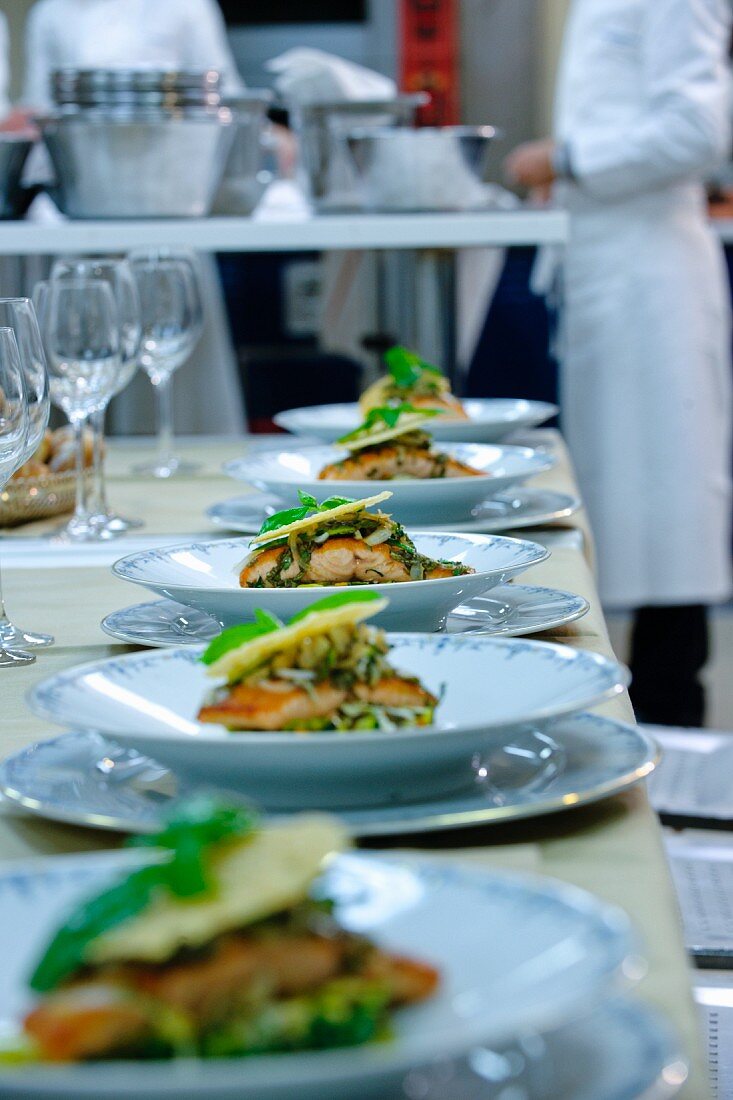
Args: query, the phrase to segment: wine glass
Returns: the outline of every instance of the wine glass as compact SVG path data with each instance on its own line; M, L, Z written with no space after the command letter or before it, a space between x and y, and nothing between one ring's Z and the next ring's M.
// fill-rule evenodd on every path
M37 450L43 439L48 422L50 405L48 376L42 338L33 304L26 298L0 298L0 327L11 329L15 338L15 344L18 352L23 380L26 390L28 426L21 465L30 459ZM51 635L25 630L17 626L8 618L3 599L2 586L0 579L0 645L13 648L42 647L53 644L54 639Z
M0 329L0 489L4 488L12 475L25 461L29 431L29 409L18 344L13 329L3 325ZM0 667L11 667L36 661L33 654L8 648L4 639L0 638Z
M112 287L118 310L120 329L121 367L113 397L128 385L137 369L141 335L140 306L136 282L127 259L107 257L72 257L57 260L52 268L51 279L69 277L103 279ZM97 525L112 536L144 525L142 521L126 518L111 511L107 498L104 462L104 424L106 408L91 414L90 421L93 433L93 469L94 487L91 505ZM42 298L42 289L37 292Z
M137 284L141 308L142 335L140 361L155 388L158 424L158 456L153 464L134 468L136 473L147 473L160 478L168 478L178 473L189 472L196 467L184 463L173 454L173 438L172 375L189 357L200 337L203 326L203 310L198 265L192 253L161 250L155 252L131 253L130 261Z
M84 457L84 430L91 415L105 408L118 387L120 374L128 369L122 365L119 315L112 288L106 280L92 278L60 277L50 282L44 314L43 329L48 360L52 399L66 414L73 428L76 447L76 504L74 514L61 534L74 541L95 541L112 536L96 523L94 513L90 507Z

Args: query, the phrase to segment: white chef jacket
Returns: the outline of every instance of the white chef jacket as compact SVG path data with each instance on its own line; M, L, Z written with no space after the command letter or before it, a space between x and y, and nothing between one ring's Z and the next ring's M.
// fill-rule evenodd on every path
M26 72L24 100L34 107L45 107L51 104L50 75L60 67L214 69L222 73L224 90L231 93L243 87L228 43L223 18L215 0L38 0L29 14L26 38ZM202 288L206 321L203 336L190 361L183 366L174 383L174 409L177 432L238 433L244 428L244 411L236 358L226 319L219 278L212 257L201 256ZM110 417L113 427L120 432L152 431L152 400L149 386L138 380L114 401Z
M680 604L718 601L730 595L731 411L730 300L721 250L708 226L702 175L728 154L730 144L728 46L731 18L728 0L574 0L569 17L557 94L556 137L567 145L577 181L561 190L572 221L565 268L565 333L562 383L563 423L598 542L601 596L608 605Z

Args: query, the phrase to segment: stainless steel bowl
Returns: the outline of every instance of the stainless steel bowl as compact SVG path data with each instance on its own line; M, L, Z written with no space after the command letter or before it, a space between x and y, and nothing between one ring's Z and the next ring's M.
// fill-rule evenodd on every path
M408 125L413 122L418 109L430 100L425 92L378 100L323 102L294 106L291 110L291 122L299 138L301 172L303 185L312 202L320 209L337 210L359 209L360 202L356 187L356 176L353 163L346 146L347 134L356 128L366 129Z
M7 219L19 216L24 205L20 183L25 162L33 145L31 140L10 134L1 134L0 139L0 218Z
M200 217L208 215L218 188L233 136L232 113L226 109L168 112L119 110L114 112L74 109L39 121L56 172L59 206L72 218L131 218Z
M356 176L361 208L377 211L399 211L403 212L467 210L480 208L487 204L487 191L484 180L489 148L499 134L493 126L449 127L358 129L349 133L347 142Z

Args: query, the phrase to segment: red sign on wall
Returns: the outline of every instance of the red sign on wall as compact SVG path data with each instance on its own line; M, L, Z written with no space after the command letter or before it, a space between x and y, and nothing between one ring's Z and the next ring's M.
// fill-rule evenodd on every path
M459 76L458 9L459 0L400 0L400 85L404 92L426 91L431 95L431 102L419 111L419 122L424 125L449 125L458 123L460 116Z

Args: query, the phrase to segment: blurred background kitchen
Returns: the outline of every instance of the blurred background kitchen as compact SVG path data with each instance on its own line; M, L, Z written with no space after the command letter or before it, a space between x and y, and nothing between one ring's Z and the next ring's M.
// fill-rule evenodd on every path
M46 0L5 0L7 74L0 78L0 102L6 134L42 137L24 163L21 189L6 195L8 215L52 225L65 218L215 216L289 220L346 212L480 208L506 211L547 198L506 178L504 159L519 144L552 133L556 78L570 0L315 0L299 5L280 0ZM558 384L558 299L551 273L557 250L529 246L444 253L435 250L224 253L197 257L202 330L192 321L186 362L171 391L175 431L182 433L272 432L274 415L291 406L353 400L379 370L383 350L396 340L410 345L451 373L458 393L484 397L526 397L563 403ZM198 117L183 145L159 146L155 169L132 144L120 163L92 123L107 111L120 118L132 105L164 118L166 110ZM702 674L707 690L707 724L733 729L733 615L723 602L712 615L713 656ZM151 434L156 426L152 390L143 371L111 401L107 429L110 433ZM1 257L0 295L30 294L55 257ZM722 168L709 178L710 210L723 240L728 232L733 174ZM629 613L615 597L608 615L618 656L628 657ZM402 128L414 124L473 128L425 138L419 145ZM189 76L170 86L141 78L139 70L180 70ZM401 128L389 144L369 134L375 126Z

